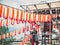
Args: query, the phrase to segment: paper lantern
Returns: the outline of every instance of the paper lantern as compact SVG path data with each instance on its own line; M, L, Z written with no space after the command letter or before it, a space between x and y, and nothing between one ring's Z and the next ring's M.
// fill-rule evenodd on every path
M52 19L51 15L48 15L47 21L50 22L52 21Z
M9 8L9 17L11 20L14 19L14 8Z
M10 32L10 37L14 36L12 34L14 33Z
M13 32L13 36L17 35L16 34L16 30L14 31Z
M25 44L23 40L22 45L24 45Z
M20 32L22 31L18 30L18 34L22 33Z
M11 20L11 25L14 25L15 24L15 20Z
M17 9L14 9L14 19L17 20L18 20L18 16L19 12Z
M6 19L9 17L9 7L4 7L3 17Z
M34 22L33 21L33 12L30 16L30 21Z
M27 32L29 30L29 26L27 26L26 28Z
M21 22L22 20L22 16L23 12L19 10L18 20L19 19Z
M32 39L28 37L31 37L31 35L27 35L29 36L26 38L20 43L17 45L24 45L25 43L29 41L29 39Z
M22 17L22 21L26 21L24 19L25 15L25 12L23 11Z
M27 14L26 15L26 21L30 22L30 20L31 14L29 13Z
M8 28L8 19L4 20L6 21L6 25Z
M2 34L1 37L1 39L5 39L5 34Z
M0 27L4 26L3 25L3 21L1 19L0 21Z
M40 18L38 14L36 16L36 22L40 21Z
M1 39L1 34L0 36L0 41Z
M18 19L19 15L19 10L17 10L17 13L16 20L20 20Z
M33 20L35 23L36 19L36 14L33 14Z
M25 32L25 28L23 28L22 30L23 34Z
M28 36L26 39L26 43L28 40Z
M24 19L24 11L21 11L21 21L25 20Z
M45 16L47 15L41 15L41 22L45 22Z
M41 22L41 15L37 15L36 17L38 22Z
M9 33L6 33L6 38L10 37L9 36Z
M20 22L20 20L16 20L16 23L19 24Z
M0 17L2 17L3 7L4 6L0 4Z
M30 38L30 37L27 38L29 42Z
M30 25L30 29L32 30L33 29L33 25Z
M48 15L46 15L45 18L45 22L48 22Z
M24 20L26 23L27 19L26 21L27 18L26 18L28 14L26 11L24 14Z
M60 14L57 16L60 17Z
M53 18L57 18L57 14L56 16L54 13Z

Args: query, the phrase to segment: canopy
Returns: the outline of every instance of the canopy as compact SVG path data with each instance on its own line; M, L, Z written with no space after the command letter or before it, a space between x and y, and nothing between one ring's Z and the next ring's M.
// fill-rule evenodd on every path
M0 0L0 3L11 7L18 8L18 9L25 10L27 5L29 11L30 10L36 10L36 8L33 6L36 5L37 7L37 9L41 9L49 8L49 6L45 3L51 3L51 8L53 8L60 7L60 1L59 3L60 0L32 0L34 1L30 0L23 0L25 1L21 0ZM21 8L21 6L22 6L22 7Z

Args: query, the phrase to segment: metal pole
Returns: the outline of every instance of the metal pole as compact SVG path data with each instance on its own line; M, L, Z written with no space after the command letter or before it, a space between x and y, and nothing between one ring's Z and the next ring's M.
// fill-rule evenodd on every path
M52 20L51 20L50 24L49 27L50 25L49 32L50 33L49 36L51 39L51 45L52 45L52 29L51 24L52 26ZM52 12L51 7L51 3L46 4L49 6L50 14L52 19Z

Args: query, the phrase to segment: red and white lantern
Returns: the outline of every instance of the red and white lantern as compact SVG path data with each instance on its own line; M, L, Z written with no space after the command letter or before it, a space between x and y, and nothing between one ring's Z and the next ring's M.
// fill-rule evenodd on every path
M14 36L12 34L14 33L10 32L10 37Z
M18 18L21 22L22 20L22 15L23 13L20 9L19 12Z
M1 34L0 36L0 41L1 39Z
M11 25L14 25L15 24L15 20L11 20Z
M4 6L0 4L0 17L2 17L3 7Z
M53 18L57 18L57 14L56 16L54 13Z
M35 23L36 19L36 14L33 14L33 20Z
M6 33L6 38L10 37L9 36L9 33Z
M14 19L14 8L9 8L9 17L11 20Z
M18 34L22 33L21 32L21 30L18 30Z
M3 25L3 21L1 19L0 21L0 27L4 26Z
M9 16L9 7L5 7L4 5L4 9L3 16L6 20Z
M1 39L5 39L5 34L2 34L1 37Z
M29 13L27 14L26 15L26 21L30 22L30 20L31 14Z
M16 30L14 31L13 32L13 36L17 35L16 34Z

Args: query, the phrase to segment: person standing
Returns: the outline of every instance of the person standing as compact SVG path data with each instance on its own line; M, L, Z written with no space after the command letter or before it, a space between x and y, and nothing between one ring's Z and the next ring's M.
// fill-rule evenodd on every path
M36 44L37 45L38 45L38 37L37 32L35 28L34 27L32 33L31 31L32 37L31 42L35 42Z

